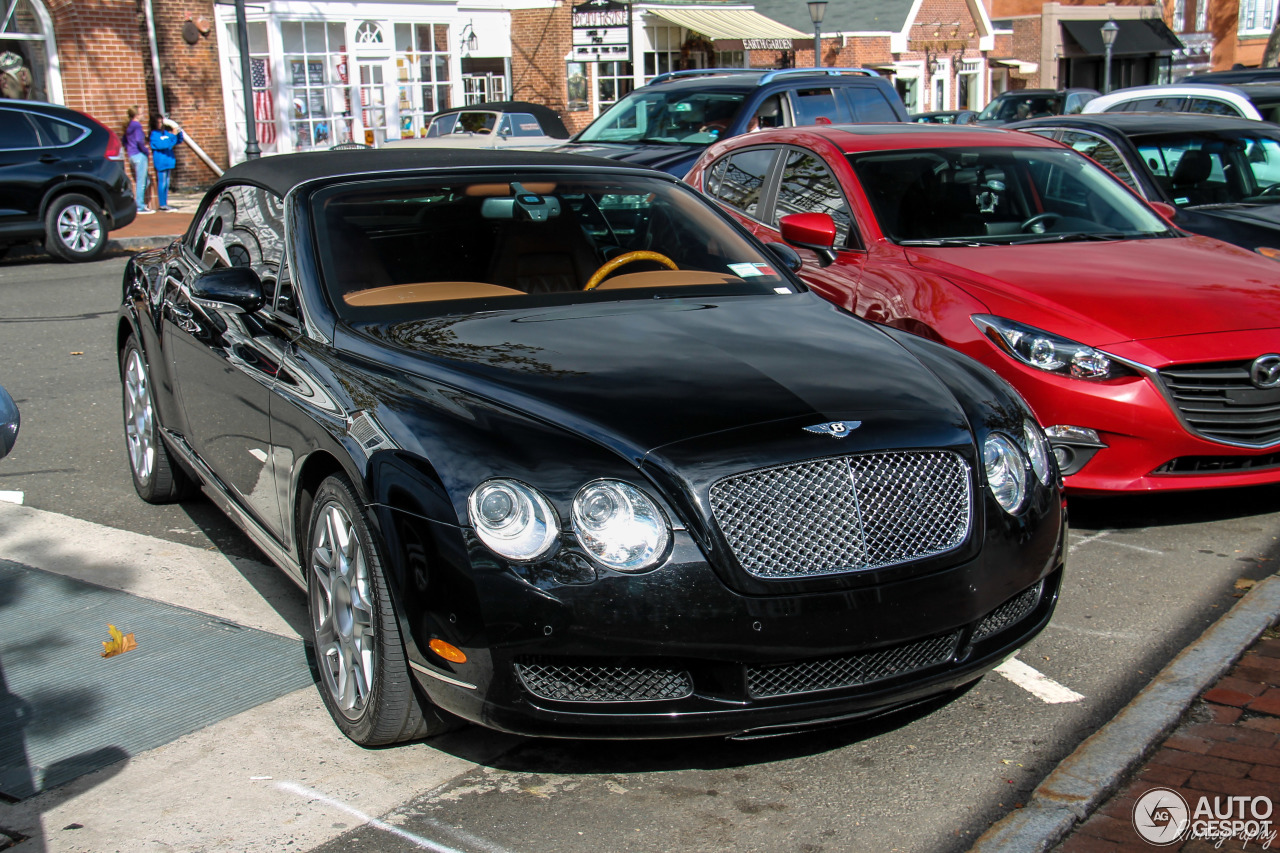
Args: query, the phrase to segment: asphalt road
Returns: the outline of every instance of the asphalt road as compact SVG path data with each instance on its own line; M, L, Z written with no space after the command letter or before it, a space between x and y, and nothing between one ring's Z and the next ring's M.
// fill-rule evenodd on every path
M370 824L341 811L341 800L312 799L307 808L333 808L342 818L319 850L555 851L845 851L849 850L958 851L1021 801L1054 765L1114 714L1174 655L1234 603L1235 582L1274 573L1280 533L1280 488L1071 502L1071 554L1058 612L1051 626L1017 658L1082 698L1050 704L996 672L952 700L864 725L760 741L686 741L632 744L516 739L472 729L436 747L464 761L448 781L402 785L397 807ZM165 540L259 560L263 556L204 499L170 507L147 506L133 494L123 445L114 328L123 259L81 265L11 261L0 263L0 381L17 400L23 419L18 448L0 464L0 491L21 492L27 506Z

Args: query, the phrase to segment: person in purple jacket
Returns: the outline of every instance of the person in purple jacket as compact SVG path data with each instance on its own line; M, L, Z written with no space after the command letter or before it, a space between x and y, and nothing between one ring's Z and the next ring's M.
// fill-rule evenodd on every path
M172 171L176 166L175 148L182 141L184 136L180 128L175 133L166 128L164 116L154 115L151 121L150 143L156 175L156 181L159 211L174 211L167 203L170 179Z
M136 119L140 111L138 106L132 106L127 110L128 122L125 129L124 140L125 152L133 168L135 179L135 203L139 214L155 213L146 204L146 196L148 161L150 150L142 124Z

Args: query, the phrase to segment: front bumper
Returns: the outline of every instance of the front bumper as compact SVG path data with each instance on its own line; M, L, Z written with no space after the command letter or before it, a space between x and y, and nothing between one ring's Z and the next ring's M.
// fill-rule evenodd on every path
M752 596L731 591L716 577L689 536L679 532L672 557L657 571L629 576L603 571L582 579L496 566L481 545L471 540L456 573L436 573L435 596L409 602L412 666L422 689L438 707L484 726L524 735L593 738L659 738L761 734L874 715L950 691L982 676L1038 633L1053 614L1061 578L1066 526L1059 501L1022 520L1019 541L1007 530L987 531L986 546L978 556L923 576L896 575L893 569L867 573L859 587L808 594ZM468 662L456 666L422 651L431 637L439 637L466 651ZM1006 613L1018 601L1016 618L992 631L992 614ZM564 546L560 563L573 564L578 556ZM576 678L584 690L560 689ZM1028 602L1026 590L1038 587L1040 591ZM432 611L443 600L454 605Z

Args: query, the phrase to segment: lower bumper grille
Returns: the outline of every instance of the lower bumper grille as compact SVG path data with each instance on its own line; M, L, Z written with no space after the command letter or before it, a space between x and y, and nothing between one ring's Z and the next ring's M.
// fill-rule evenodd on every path
M906 674L944 663L953 659L962 632L957 632L879 651L831 658L763 666L753 665L747 667L748 690L753 698L763 698L853 687Z
M973 640L977 641L993 635L1019 622L1035 609L1041 598L1044 583L1042 581L1003 604L980 621L974 631Z
M515 665L517 675L524 687L535 696L553 701L606 702L663 701L685 698L693 694L692 678L687 671L660 668L556 663L532 657L518 659Z
M1261 470L1280 467L1280 453L1271 453L1255 456L1196 456L1178 457L1155 469L1152 473L1156 475L1187 474Z

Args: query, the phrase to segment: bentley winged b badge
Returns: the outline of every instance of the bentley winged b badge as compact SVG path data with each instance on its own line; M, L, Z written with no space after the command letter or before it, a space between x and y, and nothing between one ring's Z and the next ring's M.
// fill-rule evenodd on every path
M844 438L851 432L861 426L862 421L835 421L826 423L804 427L805 430L810 432L829 435L835 438Z

